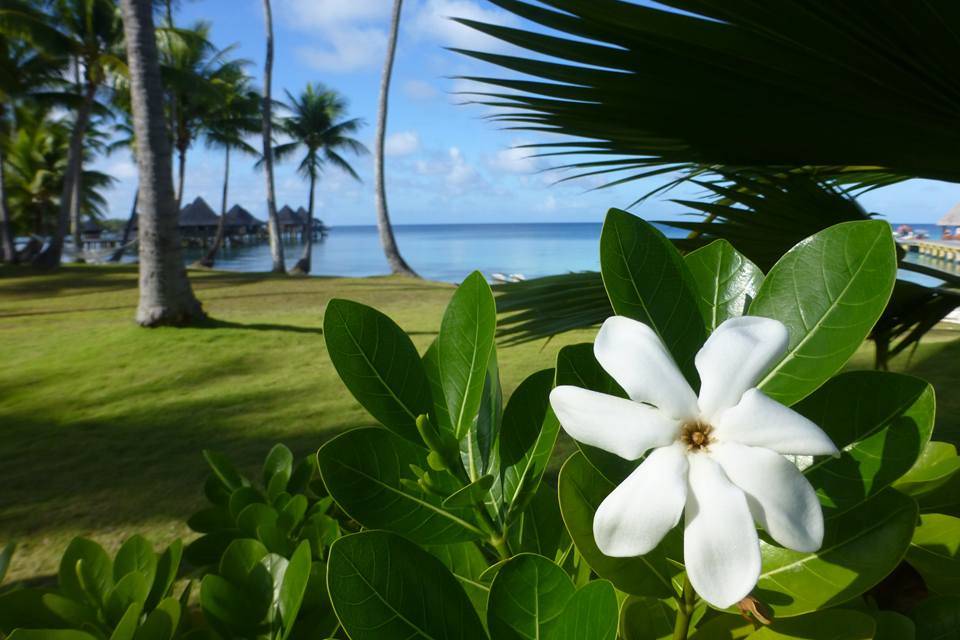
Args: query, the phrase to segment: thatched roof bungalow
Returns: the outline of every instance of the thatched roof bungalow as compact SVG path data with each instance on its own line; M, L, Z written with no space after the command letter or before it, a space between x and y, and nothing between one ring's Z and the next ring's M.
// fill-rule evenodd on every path
M225 225L229 233L252 234L259 232L263 228L265 223L255 217L247 210L241 206L235 204L225 215Z
M960 203L958 203L947 212L937 223L938 226L945 227L960 227Z
M181 234L188 236L205 236L214 234L219 222L219 218L209 205L201 197L197 197L194 201L180 211L178 224Z

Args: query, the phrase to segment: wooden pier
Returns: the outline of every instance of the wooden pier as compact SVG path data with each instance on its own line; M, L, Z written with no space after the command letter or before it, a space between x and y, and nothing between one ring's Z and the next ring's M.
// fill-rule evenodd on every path
M902 239L898 238L896 242L907 251L916 251L921 255L940 260L944 260L950 262L960 263L960 241L948 240L912 239Z

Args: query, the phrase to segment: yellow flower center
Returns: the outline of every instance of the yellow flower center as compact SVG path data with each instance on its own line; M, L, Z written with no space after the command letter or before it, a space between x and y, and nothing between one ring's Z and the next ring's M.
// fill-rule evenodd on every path
M693 452L707 449L712 442L711 434L713 430L711 425L698 421L692 421L684 424L681 429L680 439L687 447L689 451Z

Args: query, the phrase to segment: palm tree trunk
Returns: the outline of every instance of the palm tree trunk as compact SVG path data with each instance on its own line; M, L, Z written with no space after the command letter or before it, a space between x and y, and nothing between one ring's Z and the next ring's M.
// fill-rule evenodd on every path
M109 262L120 262L125 252L125 248L129 240L132 230L137 218L137 209L139 197L139 185L137 186L130 214L124 228L119 247L109 258Z
M396 242L389 216L385 187L384 164L384 151L388 106L388 99L398 35L398 30L403 0L394 0L391 27L386 56L380 87L379 105L374 153L375 191L379 237L388 263L393 273L418 277L416 273L402 257Z
M230 169L230 147L226 145L225 150L224 183L222 191L221 212L214 241L211 247L203 258L196 263L200 266L210 268L215 265L216 256L223 242L225 234L225 217L227 212L228 196L228 189Z
M170 148L163 113L164 98L152 14L153 0L121 0L130 79L130 89L137 145L136 153L140 178L139 187L141 205L139 215L140 298L136 319L143 326L155 326L167 324L183 324L202 318L204 314L201 305L194 295L183 264L177 224L178 220L173 188Z
M96 91L96 85L88 82L83 101L78 110L68 149L67 166L65 173L57 222L48 247L38 255L33 261L35 265L44 268L54 268L59 266L62 255L64 239L68 230L74 192L73 185L74 179L78 174L78 169L82 170L83 142Z
M16 254L11 223L5 189L5 180L4 167L5 159L2 148L0 148L0 261L12 264L16 262Z
M186 157L186 149L181 146L178 150L178 180L176 194L176 207L178 212L178 216L182 205L182 199L184 188Z
M266 36L266 51L264 71L264 92L262 106L262 126L263 148L267 193L268 225L269 238L272 261L272 272L277 273L285 273L284 255L276 207L275 183L274 179L272 141L272 106L271 91L273 56L274 45L273 41L272 14L270 0L263 0Z
M310 182L308 208L308 219L304 226L305 240L304 249L301 258L294 268L293 272L306 275L310 273L311 269L313 229L314 209L314 197L316 177L314 173L310 174Z
M82 173L83 175L82 159L77 163L71 183L70 214L70 226L74 244L75 251L74 262L84 262L82 255L83 244L82 246L81 207Z

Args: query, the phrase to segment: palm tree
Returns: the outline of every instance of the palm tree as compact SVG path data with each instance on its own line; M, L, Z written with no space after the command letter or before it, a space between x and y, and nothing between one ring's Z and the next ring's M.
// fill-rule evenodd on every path
M27 103L16 109L17 128L7 144L4 169L7 196L15 215L12 220L14 228L24 233L31 232L45 236L56 226L59 207L59 199L67 171L67 151L71 135L71 125L68 121L51 117L51 108ZM101 172L83 170L80 204L92 218L102 216L106 207L106 200L101 191L115 183L115 178ZM89 159L100 146L102 132L91 129L86 138L85 158Z
M61 197L59 219L48 247L34 262L40 266L53 267L59 264L69 222L79 249L79 223L84 137L96 104L97 93L110 72L125 72L125 64L118 53L122 44L123 32L117 7L113 0L55 0L52 4L52 23L58 26L66 44L65 53L72 62L77 80L76 86L79 96L67 159L67 176Z
M262 143L267 192L268 228L270 246L272 261L272 272L277 273L285 273L285 268L283 246L281 240L276 205L275 187L272 150L273 143L272 132L272 102L271 93L273 56L274 48L272 22L272 14L270 0L263 0L266 37L266 49L264 69L264 91L262 105Z
M386 258L392 272L416 277L417 275L402 257L396 242L389 216L386 194L384 170L384 150L387 120L388 100L403 0L395 0L393 7L389 39L384 67L381 79L374 157L375 194L377 210L377 220L380 239Z
M234 47L218 49L209 41L210 23L200 21L188 29L167 27L161 33L159 38L164 84L168 91L171 110L173 144L178 156L176 203L179 210L184 192L187 152L202 131L204 123L219 106L222 95L219 87L242 73L247 61L227 59Z
M294 273L309 274L311 267L315 190L316 181L326 165L330 164L339 168L355 179L360 180L357 173L341 154L345 150L357 155L368 153L367 148L351 136L363 125L362 120L356 118L343 120L347 102L336 91L324 89L321 85L308 84L298 97L286 92L291 114L282 119L278 129L292 140L274 148L274 155L279 160L286 158L302 148L305 153L298 166L298 173L309 180L308 219L304 228L306 239L302 256L293 269Z
M224 174L220 217L214 242L204 257L199 260L197 265L210 268L214 266L217 254L224 240L227 209L231 150L235 149L253 156L259 155L256 149L244 140L245 136L257 132L260 128L260 95L250 87L250 78L239 71L236 76L230 79L224 79L220 86L221 97L216 108L204 124L205 130L205 139L208 146L222 148L224 152Z
M151 0L121 0L129 68L131 101L135 127L141 203L139 219L140 297L136 318L142 326L189 323L204 317L201 305L194 295L183 264L177 227L178 217L173 191L170 146L164 115L164 94L161 80L158 51L152 16L153 4Z
M17 259L14 246L10 212L6 195L4 170L5 166L4 152L15 122L14 109L21 101L46 94L49 98L50 91L58 82L61 69L56 60L46 55L50 49L59 50L63 44L60 34L50 25L47 16L30 4L21 0L6 0L0 8L0 261L13 262Z

